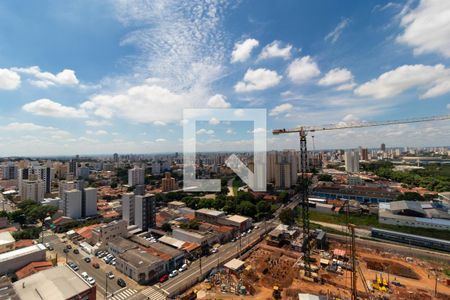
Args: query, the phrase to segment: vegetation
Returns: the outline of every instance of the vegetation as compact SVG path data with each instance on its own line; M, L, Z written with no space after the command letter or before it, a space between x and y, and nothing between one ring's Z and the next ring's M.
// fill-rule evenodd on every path
M318 180L321 181L327 181L332 182L332 176L328 174L319 174L318 176Z
M161 227L162 230L166 232L172 232L172 228L170 224L168 223L164 223Z
M416 187L423 187L429 190L437 192L444 192L450 190L450 166L446 165L427 165L422 169L407 171L394 171L392 162L380 161L378 162L373 162L365 164L362 164L363 170L372 172L379 176L399 182L403 183L409 186Z
M39 222L43 223L45 218L49 216L53 216L57 212L57 208L53 206L45 206L39 203L30 200L26 200L18 204L18 209L14 211L5 214L5 212L2 213L2 216L7 216L10 222L24 224L35 224Z
M283 209L280 213L279 217L281 222L286 225L293 225L295 222L295 214L294 210L287 208L289 209Z
M33 227L25 229L15 232L12 233L13 237L17 240L26 239L35 239L39 238L39 236L42 230L41 227Z

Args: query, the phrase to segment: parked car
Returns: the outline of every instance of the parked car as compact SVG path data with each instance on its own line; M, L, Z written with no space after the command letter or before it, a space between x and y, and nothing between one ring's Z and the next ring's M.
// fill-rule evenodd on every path
M69 244L67 244L66 247L68 249L72 249L72 246Z
M97 262L93 262L95 263L92 263L92 266L97 269L99 268L99 264Z
M187 264L183 264L179 269L178 271L181 272L185 272L183 271L187 270Z
M217 253L218 252L218 248L215 247L211 249L211 253Z
M174 270L170 273L169 277L172 278L178 275L178 271L177 270Z
M49 251L53 251L55 249L50 245L48 248Z
M87 280L89 283L89 284L94 285L96 281L95 280L94 278L90 277L88 277Z
M65 253L69 253L69 249L65 248L64 248L63 252Z
M79 254L79 250L78 249L74 249L73 252L75 254Z
M84 260L86 263L90 263L91 261L92 260L88 257L85 257Z
M48 242L44 244L46 248L49 248L50 246L50 244Z
M70 268L71 268L75 271L78 271L79 269L79 268L75 263L71 262L68 263L68 264Z
M169 279L169 275L166 274L162 276L159 280L160 283L162 283L168 280Z
M121 288L122 286L122 288L126 286L126 282L121 278L120 277L117 281L117 283Z
M83 272L82 271L81 276L86 279L90 276L86 273L88 272Z
M114 275L111 271L107 273L107 277L110 279L114 279L115 276Z

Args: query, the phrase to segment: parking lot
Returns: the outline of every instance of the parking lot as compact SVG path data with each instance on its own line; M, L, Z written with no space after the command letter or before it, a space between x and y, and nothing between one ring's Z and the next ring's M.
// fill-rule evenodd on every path
M114 266L105 263L104 259L86 253L76 245L75 245L69 241L62 242L58 236L54 234L45 236L44 243L55 250L49 252L52 257L57 256L59 262L73 263L78 267L75 267L77 273L81 275L87 274L86 278L91 277L95 282L97 289L100 294L105 295L106 289L108 293L108 297L115 297L112 299L122 299L117 296L126 295L130 296L139 290L139 286L134 282L116 270ZM117 282L119 278L126 282L124 287L119 286ZM111 272L114 276L107 276ZM105 259L106 255L101 257ZM91 280L93 284L95 283Z

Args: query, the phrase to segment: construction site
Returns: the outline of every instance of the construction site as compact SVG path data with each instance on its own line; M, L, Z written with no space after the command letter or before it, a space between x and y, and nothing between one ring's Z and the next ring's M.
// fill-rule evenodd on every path
M341 126L334 125L273 130L273 134L288 134L295 133L299 135L300 149L300 175L297 195L299 200L301 227L279 224L260 242L255 246L211 273L206 279L185 293L182 299L346 299L450 299L450 278L443 272L450 267L450 255L428 251L426 256L423 250L386 243L379 243L375 246L373 242L355 239L355 225L347 223L348 233L342 238L327 238L326 232L321 230L311 230L308 198L309 188L307 138L308 132L335 130L445 120L450 116L437 117L357 124Z
M298 294L303 293L322 296L318 299L353 299L352 279L353 275L351 260L351 249L344 243L333 241L328 242L328 250L315 249L311 251L311 259L310 276L305 275L301 253L293 249L291 245L285 245L281 247L272 246L270 241L266 240L261 242L251 251L240 257L244 265L238 270L230 269L224 267L214 272L204 281L196 285L185 294L186 299L191 295L196 294L197 299L299 299ZM448 278L442 272L448 265L449 261L438 261L434 262L400 254L393 251L383 251L362 245L357 247L356 259L357 263L356 282L356 291L357 299L450 299L450 287Z

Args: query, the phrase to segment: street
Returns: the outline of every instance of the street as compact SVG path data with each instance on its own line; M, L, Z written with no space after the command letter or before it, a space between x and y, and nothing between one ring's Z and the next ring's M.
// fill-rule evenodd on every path
M133 294L137 292L137 290L129 287L137 286L133 281L114 269L115 267L108 265L101 260L94 256L86 253L77 246L71 243L72 248L67 254L63 252L69 242L65 243L62 242L56 234L46 232L44 239L44 243L49 243L55 249L49 252L52 256L57 255L59 260L65 261L66 256L68 261L74 262L78 265L79 269L77 273L85 272L96 280L97 289L100 294L105 295L106 288L108 292L108 296L116 295L129 289L128 294ZM127 284L127 287L123 288L117 285L117 278L123 278ZM110 271L114 272L115 278L113 279L108 279L105 274ZM98 262L101 267L97 269L92 266L92 262ZM91 257L91 262L89 263L84 261L84 257ZM80 254L74 254L73 251L76 247L79 250Z

